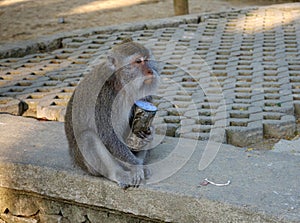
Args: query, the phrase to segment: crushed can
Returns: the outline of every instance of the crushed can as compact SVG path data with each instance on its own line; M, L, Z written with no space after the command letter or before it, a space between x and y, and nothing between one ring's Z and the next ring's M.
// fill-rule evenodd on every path
M130 122L131 127L131 131L126 141L127 145L131 150L132 151L137 152L142 150L144 146L148 144L148 142L152 139L145 138L146 135L150 135L151 133L151 125L155 115L157 111L157 107L155 106L151 103L146 101L141 100L137 100L133 106L133 116L131 124Z

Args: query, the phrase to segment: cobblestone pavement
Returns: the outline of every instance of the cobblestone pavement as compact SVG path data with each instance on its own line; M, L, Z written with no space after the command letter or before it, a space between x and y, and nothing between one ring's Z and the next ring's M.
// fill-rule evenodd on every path
M185 17L141 24L133 24L124 28L109 29L100 31L78 32L65 37L59 37L60 47L49 52L28 54L25 48L23 57L6 57L14 54L10 51L2 51L0 63L0 111L7 112L17 115L30 116L60 121L64 120L65 107L73 91L88 70L88 66L97 58L102 59L110 47L129 35L135 40L151 48L162 69L161 74L162 83L155 101L159 111L155 121L159 130L170 136L204 139L208 139L216 133L222 134L217 140L240 146L245 146L263 139L272 137L280 138L293 136L297 130L300 114L300 3L212 14ZM35 47L39 50L40 42Z

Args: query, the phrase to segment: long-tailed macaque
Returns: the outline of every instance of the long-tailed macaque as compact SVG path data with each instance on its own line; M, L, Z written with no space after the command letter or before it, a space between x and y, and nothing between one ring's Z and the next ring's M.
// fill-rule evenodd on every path
M158 85L159 80L159 76L154 59L150 50L135 42L128 40L112 48L104 62L94 67L90 73L86 75L75 90L68 104L65 119L65 131L69 143L70 153L75 163L92 175L103 176L118 183L123 189L131 186L136 187L142 183L149 175L150 171L143 165L146 153L146 150L138 152L132 152L128 147L125 142L126 137L130 131L129 121L132 115L131 109L135 101L140 99L150 101ZM147 142L151 141L152 137L153 131L141 133Z

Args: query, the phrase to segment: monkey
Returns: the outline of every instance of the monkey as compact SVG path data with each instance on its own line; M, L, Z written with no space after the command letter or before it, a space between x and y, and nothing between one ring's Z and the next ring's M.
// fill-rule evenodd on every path
M159 72L153 54L149 49L138 43L131 40L125 40L120 44L113 47L109 52L105 60L94 67L81 81L74 91L67 105L65 119L65 132L68 142L69 148L69 152L74 163L82 169L94 176L102 176L117 183L121 188L125 189L129 187L137 187L150 177L150 171L144 164L147 150L143 150L138 152L132 152L125 142L125 140L130 131L130 120L132 120L132 109L133 105L136 100L144 100L150 102L158 87L159 81ZM140 133L148 145L153 138L153 127L150 131Z

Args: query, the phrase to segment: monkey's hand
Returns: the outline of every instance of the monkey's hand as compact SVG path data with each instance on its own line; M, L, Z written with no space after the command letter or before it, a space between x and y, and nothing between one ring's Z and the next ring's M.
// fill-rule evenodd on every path
M145 142L149 143L150 142L153 140L154 131L154 127L152 126L150 126L147 131L142 131L138 132L138 136L142 139L146 141Z
M139 187L139 186L145 179L144 167L141 165L133 165L129 168L131 169L130 171L126 171L126 174L119 179L118 180L118 184L122 189L126 189L129 187Z

